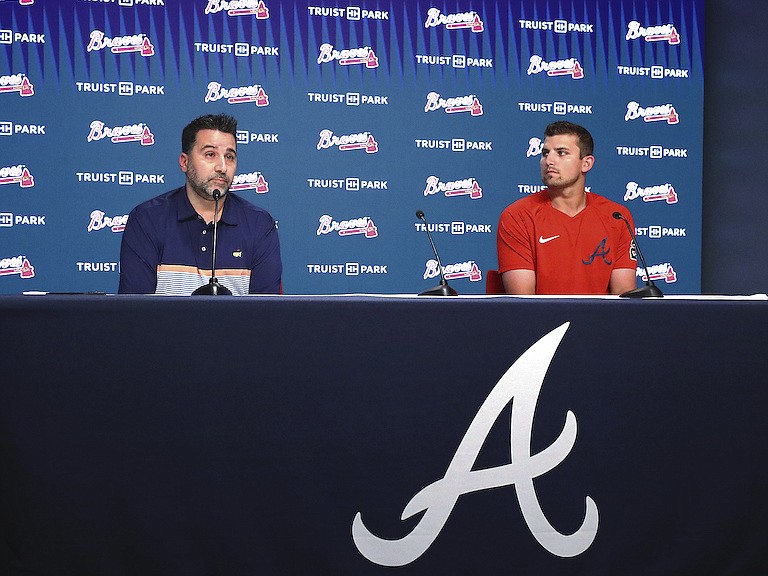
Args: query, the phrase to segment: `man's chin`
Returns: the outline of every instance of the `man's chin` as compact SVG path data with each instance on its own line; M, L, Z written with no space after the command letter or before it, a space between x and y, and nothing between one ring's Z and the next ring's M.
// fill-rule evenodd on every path
M571 185L576 182L569 182L561 178L551 177L549 178L542 178L542 183L550 188L563 188Z

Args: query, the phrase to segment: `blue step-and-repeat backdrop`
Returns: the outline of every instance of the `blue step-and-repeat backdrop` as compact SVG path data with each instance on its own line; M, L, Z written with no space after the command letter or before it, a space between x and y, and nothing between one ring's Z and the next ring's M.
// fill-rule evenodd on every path
M498 216L506 205L541 188L538 163L543 128L552 120L567 119L587 126L596 138L596 165L587 180L589 188L629 207L652 276L666 294L700 292L703 92L703 0L490 0L452 1L136 0L0 0L0 293L31 291L117 291L121 232L132 206L184 183L178 164L181 128L199 114L227 112L238 118L238 174L233 190L272 213L281 233L285 293L415 293L436 284L437 267L416 209L424 210L451 284L462 294L484 293L486 270L497 268L495 238Z

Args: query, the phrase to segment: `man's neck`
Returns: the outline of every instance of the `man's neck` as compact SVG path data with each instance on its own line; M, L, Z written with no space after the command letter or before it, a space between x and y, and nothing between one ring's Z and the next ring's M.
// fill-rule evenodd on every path
M186 189L187 196L193 208L202 219L208 224L213 223L215 214L215 201L202 198L187 186ZM224 204L226 199L226 195L223 195L219 201L219 213L218 218L220 219Z
M586 207L586 190L582 187L576 188L565 188L549 189L549 194L553 208L564 213L569 216L575 216Z

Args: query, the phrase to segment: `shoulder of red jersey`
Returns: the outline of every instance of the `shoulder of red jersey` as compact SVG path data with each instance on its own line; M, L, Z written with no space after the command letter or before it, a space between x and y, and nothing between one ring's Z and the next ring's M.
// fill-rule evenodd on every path
M530 211L542 206L547 205L550 201L549 195L545 189L519 199L508 206L504 211Z

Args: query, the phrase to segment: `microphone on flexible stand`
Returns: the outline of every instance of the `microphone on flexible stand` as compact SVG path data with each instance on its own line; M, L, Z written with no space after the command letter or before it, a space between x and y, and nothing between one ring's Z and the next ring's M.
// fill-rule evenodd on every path
M425 218L424 212L418 209L415 216L424 222L425 228L435 256L437 263L440 276L440 284L435 287L419 293L419 296L454 296L458 295L455 289L449 286L444 274L443 268L440 259Z
M212 268L211 277L208 284L204 284L191 293L192 296L203 295L231 295L231 291L227 288L219 283L215 275L217 240L218 218L218 210L219 200L221 196L221 191L215 188L212 193L215 202L214 221L214 231L212 249Z
M624 221L629 231L636 250L645 271L646 279L646 286L627 291L619 295L620 297L635 298L658 297L663 297L661 290L654 284L649 273L648 268L638 244L633 230L626 218L619 212L616 211L612 216L616 219Z

